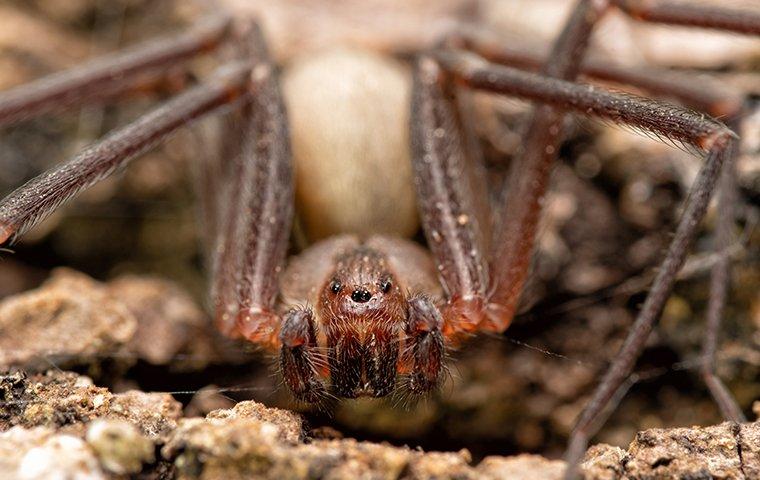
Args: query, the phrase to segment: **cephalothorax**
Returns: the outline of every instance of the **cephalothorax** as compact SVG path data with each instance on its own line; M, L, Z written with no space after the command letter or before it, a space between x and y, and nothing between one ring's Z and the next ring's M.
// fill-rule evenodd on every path
M571 111L628 125L689 146L705 156L670 246L632 331L575 427L568 453L570 464L575 465L599 415L625 381L669 295L724 166L718 239L720 249L729 244L732 218L732 162L737 150L737 135L724 124L688 109L573 82L582 74L677 98L689 106L736 121L744 105L742 96L688 85L655 74L582 60L594 23L613 5L638 18L657 22L713 28L760 35L760 13L730 11L656 1L614 0L580 0L547 59L507 47L479 30L456 31L415 58L409 134L418 208L430 253L409 240L377 236L338 236L316 243L284 266L295 202L287 117L276 74L256 25L219 18L200 24L188 32L0 94L0 125L77 103L108 99L158 83L172 66L227 41L237 58L207 81L112 134L68 162L33 179L0 202L0 245L12 241L65 201L105 177L192 120L230 104L239 108L225 132L223 165L209 165L202 196L208 207L213 242L211 279L215 321L221 331L279 351L285 383L301 400L318 401L323 397L385 396L398 387L422 394L440 383L445 348L478 331L503 332L513 318L527 274L548 179L562 139L564 113ZM489 208L477 155L471 150L455 100L461 86L538 101L520 154L512 166L509 181L496 192L499 202ZM714 270L702 374L725 416L737 420L744 416L714 372L714 356L728 268L727 251L720 251Z
M397 372L409 377L407 387L416 392L427 391L437 383L443 355L442 318L434 301L441 298L432 260L417 244L401 239L373 237L363 241L351 236L340 236L321 242L293 261L283 275L281 285L285 299L301 305L312 304L313 308L303 307L290 310L285 316L281 334L283 344L282 367L287 384L297 395L313 400L329 391L339 396L350 398L363 395L379 397L389 394L395 387ZM329 379L331 385L325 385L322 379Z

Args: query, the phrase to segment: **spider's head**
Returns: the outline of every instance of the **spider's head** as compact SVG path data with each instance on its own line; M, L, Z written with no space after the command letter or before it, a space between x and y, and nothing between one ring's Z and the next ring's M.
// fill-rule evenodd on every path
M359 248L339 259L331 276L321 290L318 307L319 329L324 335L328 356L329 374L333 393L341 397L352 398L359 396L383 397L394 389L399 355L399 343L404 330L406 300L383 256L370 249Z

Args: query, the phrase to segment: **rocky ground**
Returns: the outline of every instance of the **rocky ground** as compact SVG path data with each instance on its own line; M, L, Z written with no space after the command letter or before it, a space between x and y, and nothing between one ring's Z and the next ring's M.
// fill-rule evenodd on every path
M88 479L103 476L236 478L256 473L277 478L356 478L364 471L371 478L556 478L564 467L559 459L575 418L630 326L678 215L678 206L699 162L684 152L599 124L574 121L553 180L531 284L524 297L523 312L504 336L477 339L451 355L448 378L441 391L421 401L347 402L321 412L293 402L279 385L271 357L220 337L211 329L206 310L201 228L195 225L188 132L137 161L121 176L92 189L0 257L0 477L37 478L64 466ZM711 229L716 214L711 211L683 276L637 367L640 378L595 438L583 468L588 478L751 478L758 476L758 424L724 425L696 371L709 279ZM4 89L119 46L179 28L193 14L180 2L131 0L109 2L36 0L0 2L0 88ZM749 418L760 393L760 232L755 227L760 186L760 114L745 118L743 155L738 166L744 202L735 234L733 285L720 346L718 371ZM140 97L114 107L89 109L22 123L0 132L0 195L152 105L158 98ZM517 144L525 109L510 103L495 108L487 102L480 133L489 165L497 176ZM708 65L701 56L699 67L753 92L757 82L760 51L733 49L722 57L714 47ZM207 60L195 66L200 75L209 70Z
M465 448L457 452L425 452L419 449L339 438L324 438L324 434L310 430L299 415L251 401L238 402L233 408L213 410L204 416L184 416L181 404L168 394L146 393L134 390L115 394L104 388L95 386L89 378L60 370L29 376L19 371L0 377L3 410L0 419L0 474L4 478L32 479L51 478L129 478L150 479L175 478L231 479L244 478L299 479L323 478L414 479L560 479L565 463L536 455L490 456L476 462ZM735 424L727 422L716 426L668 429L652 429L640 432L626 450L599 443L588 451L581 467L585 479L650 478L757 478L760 473L760 423Z

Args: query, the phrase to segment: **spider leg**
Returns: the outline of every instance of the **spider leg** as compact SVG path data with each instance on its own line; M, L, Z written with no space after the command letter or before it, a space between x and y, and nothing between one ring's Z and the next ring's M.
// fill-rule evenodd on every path
M215 324L222 333L229 336L243 335L238 328L238 315L241 311L243 297L252 304L244 306L268 312L264 326L274 327L280 322L272 312L277 291L277 274L283 262L292 213L289 147L287 143L284 112L263 37L256 24L250 22L236 45L235 58L244 59L258 66L251 84L252 99L224 119L220 152L212 158L202 159L207 178L200 179L203 184L205 208L213 217L208 223L215 225L213 247L210 253L211 267L210 296L213 304ZM278 195L283 208L280 213L286 216L280 221L271 221L273 205L266 203ZM284 244L276 251L266 254L266 241L280 241ZM244 269L263 268L261 275L271 275L271 280L255 280L252 271ZM255 329L251 320L247 322L247 330ZM276 335L268 335L270 340L276 340ZM238 289L249 289L248 294ZM251 231L258 227L260 232Z
M227 223L221 227L217 248L218 261L214 267L215 303L217 310L217 322L227 334L239 334L251 341L273 347L279 346L280 316L274 311L279 290L278 278L285 261L294 208L294 189L291 153L285 109L273 65L269 62L265 44L258 29L254 28L250 33L251 54L257 64L252 73L250 87L252 96L243 131L240 154L233 168L227 199L228 205L221 205L222 217ZM232 331L233 321L237 332Z
M667 252L645 302L623 346L583 412L573 432L567 458L572 472L584 449L591 431L593 421L608 404L620 386L630 374L650 332L672 290L676 275L683 264L689 247L697 232L724 162L729 161L737 145L736 135L724 125L701 114L636 96L609 92L590 86L577 84L500 66L495 66L464 52L437 52L436 57L457 80L471 87L557 105L583 114L596 116L649 131L686 144L706 154L706 160L699 172L685 204L682 216Z
M717 341L730 283L730 261L727 250L732 242L732 230L735 220L735 205L738 199L736 182L735 161L739 151L736 147L726 159L724 169L720 180L718 206L719 213L715 230L715 250L718 258L711 271L710 288L706 319L706 325L703 343L701 368L703 379L725 419L737 422L746 421L746 418L733 397L715 372L715 355L717 347ZM760 11L742 11L683 4L668 1L614 0L617 7L625 12L633 18L649 22L702 27L760 36ZM735 105L726 112L714 112L717 103L703 109L713 114L724 114L729 124L737 128L743 105L743 99L739 102L730 102Z
M483 305L487 294L487 265L476 212L477 206L471 178L473 171L465 152L465 143L453 99L444 87L442 71L436 63L428 58L420 58L415 66L412 96L411 134L414 175L422 224L448 301L443 313L443 331L448 335L475 331L482 320Z
M327 395L326 387L320 377L320 370L327 366L317 349L316 329L312 309L306 308L292 310L285 314L280 337L282 343L280 360L284 381L296 397L305 401L315 403Z
M738 115L744 104L744 94L709 78L679 75L664 69L641 67L636 68L617 65L608 60L586 56L581 63L581 75L586 78L610 82L624 89L632 87L653 95L675 99L691 108L705 112L717 118L732 118ZM468 26L450 33L442 43L447 46L465 49L475 53L491 62L538 72L542 66L548 62L538 46L528 47L482 27Z
M409 299L408 322L406 328L408 347L409 362L411 366L409 377L409 388L412 392L420 394L429 391L439 384L440 376L443 367L444 347L444 340L442 332L443 322L440 311L429 298L423 295L416 295Z
M236 64L220 70L210 81L181 94L130 124L114 131L70 160L43 173L17 189L0 202L0 245L14 240L51 213L64 202L125 166L137 156L158 144L178 129L221 106L229 104L245 97L251 67L247 64Z
M650 22L699 27L724 30L739 33L755 35L760 35L760 16L757 12L733 10L665 0L613 0L616 6L634 18Z
M553 165L563 138L562 131L565 111L562 105L543 104L535 107L532 118L528 125L523 148L515 162L511 166L507 182L498 203L499 209L495 216L496 225L491 256L491 283L492 293L489 299L491 309L498 311L502 322L496 324L497 331L503 331L514 316L522 290L528 274L543 202ZM541 71L544 76L572 80L579 74L580 64L575 59L583 56L594 25L607 8L607 2L579 0Z
M245 104L237 111L232 111L222 122L221 144L214 156L201 159L202 163L201 177L197 181L201 193L202 211L206 225L213 230L206 233L209 238L207 259L210 275L209 295L213 306L215 326L222 334L233 337L238 336L236 318L239 309L236 283L242 250L238 244L235 232L242 219L238 218L243 167L242 148L246 128L251 124L252 111L250 104Z
M170 70L202 52L213 50L228 37L231 27L231 18L224 16L217 16L198 23L184 33L151 41L109 56L97 59L73 68L14 88L0 93L0 126L10 124L42 114L88 103L113 99L127 92L148 90L160 84Z
M194 171L196 189L199 199L199 212L203 222L202 226L206 248L207 262L213 268L216 255L216 246L222 225L226 225L226 206L238 195L230 187L238 184L241 163L240 156L244 127L249 123L250 103L245 103L238 108L233 109L223 116L218 126L218 142L208 142L213 139L204 138L204 131L199 131L197 137L200 161ZM241 23L235 33L234 41L228 42L217 55L222 63L233 63L247 60L255 64L267 58L266 49L262 42L258 26L253 22Z
M709 113L715 117L723 117L731 125L738 127L745 100L742 93L707 78L688 78L657 69L623 67L591 58L585 58L580 71L587 77L616 83L624 88L632 87L657 95L674 98L692 108ZM719 186L719 207L720 213L715 232L718 260L712 270L710 291L702 359L702 374L705 382L725 418L735 421L742 421L745 417L727 389L715 373L715 350L730 277L730 263L726 250L731 244L731 230L734 224L734 204L737 200L734 164L734 157L725 166ZM497 35L484 29L471 27L454 32L446 40L445 44L468 49L496 63L511 65L533 70L537 70L543 62L542 57L532 50L509 45ZM740 13L719 9L715 13L676 6L661 4L663 11L669 14L641 15L635 16L647 21L695 25L744 32L749 29L735 26L737 21L742 25L760 25L760 16L751 12ZM627 2L626 10L631 14L634 2ZM738 149L733 152L732 158L738 154Z
M439 274L447 294L448 304L444 311L444 333L471 332L477 329L502 332L510 324L527 273L543 196L550 170L561 140L560 129L564 115L561 105L547 105L536 108L523 156L510 176L514 180L506 191L510 212L497 212L496 217L505 219L498 224L493 247L497 250L489 273L484 251L483 227L475 214L477 202L470 180L473 166L467 164L463 137L453 102L444 87L442 68L429 58L421 58L416 67L412 106L412 135L413 161L421 215L428 242L438 263ZM579 66L571 59L583 53L594 23L607 7L607 2L600 0L580 1L545 69L545 75L574 78Z
M733 396L717 375L715 366L717 343L730 284L731 265L728 251L733 242L732 230L735 224L736 205L738 201L735 164L739 150L737 147L726 160L719 183L718 212L714 234L716 262L711 270L710 287L706 317L706 323L702 349L701 368L703 379L720 410L723 417L731 421L743 422L747 419Z

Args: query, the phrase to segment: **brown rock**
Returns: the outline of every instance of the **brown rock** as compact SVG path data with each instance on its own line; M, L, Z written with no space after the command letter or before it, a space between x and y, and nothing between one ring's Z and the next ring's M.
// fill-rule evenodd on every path
M137 426L143 434L151 438L162 437L170 433L175 427L182 414L182 405L169 394L163 393L148 393L135 390L127 392L113 395L110 405L109 417L116 418L121 418Z
M564 462L556 460L549 460L538 455L532 455L524 454L511 457L499 457L495 456L487 457L477 466L477 472L485 478L496 480L500 479L521 480L530 480L535 479L550 480L561 479L564 472Z
M172 364L173 369L200 369L219 356L214 345L218 339L204 313L187 293L171 282L148 277L124 276L104 285L83 274L67 269L56 269L48 281L38 289L0 301L0 368L18 367L36 371L46 370L53 365L59 367L100 363L103 359L116 360L118 364L130 364L139 358L158 365Z
M591 447L586 453L586 460L582 463L581 468L587 478L592 478L598 480L615 480L622 477L624 470L624 461L627 456L627 452L620 448L604 444L599 444Z
M80 425L94 418L107 416L112 395L107 389L94 386L89 378L66 372L55 371L44 375L39 374L29 377L23 372L0 376L0 393L4 407L1 411L0 431L17 425L29 428L40 426L58 429L65 427Z
M74 361L78 363L96 358L101 355L111 355L132 338L138 323L124 305L114 299L103 286L86 276L67 269L57 269L47 282L38 289L6 299L0 305L0 368L18 366L38 370L50 368L51 364L64 365Z
M203 312L188 294L172 282L156 278L132 276L119 277L108 283L108 291L122 302L138 321L137 329L129 344L129 350L142 359L154 364L167 364L171 362L187 367L200 368L208 362L213 354L211 324Z
M458 452L432 452L424 454L417 454L410 463L408 469L409 473L408 477L413 479L448 478L475 479L479 477L470 464L472 460L470 453L466 450L461 450Z
M166 394L132 391L116 395L92 384L89 378L59 371L28 377L20 372L0 377L0 429L0 478L16 478L31 475L35 478L49 478L57 464L71 475L86 474L92 479L139 472L183 478L223 479L250 478L274 479L289 478L488 479L522 480L532 478L561 479L565 463L533 455L506 457L491 456L474 466L469 452L430 452L350 439L312 439L306 444L302 417L289 411L267 407L252 401L240 402L234 408L211 411L205 418L181 418L181 405ZM591 480L634 478L757 478L760 473L760 423L728 423L707 427L655 429L640 432L627 451L606 444L589 448L581 468L584 478ZM160 459L154 458L155 447L163 445Z
M21 372L0 376L0 400L5 407L0 410L0 430L6 430L13 426L33 427L42 426L69 431L78 434L83 434L85 424L97 418L110 418L124 420L134 425L147 437L156 438L167 434L174 428L181 414L181 404L167 394L132 391L115 395L105 388L94 386L89 378L68 372L52 371L45 374L28 377Z
M634 477L658 476L665 477L670 475L692 477L742 478L741 461L738 453L736 436L737 424L724 423L719 425L703 428L653 429L639 432L629 448L630 459L625 466L626 473Z
M304 438L302 419L298 414L285 410L269 408L259 403L252 401L244 401L238 403L231 409L216 410L209 413L206 418L209 419L234 419L238 418L245 419L249 418L276 425L281 431L280 439L289 443L296 444Z
M585 478L594 480L666 478L720 478L731 479L760 478L760 422L739 424L726 422L718 425L702 427L663 429L652 429L639 432L627 451L606 445L598 445L589 449L582 467Z

